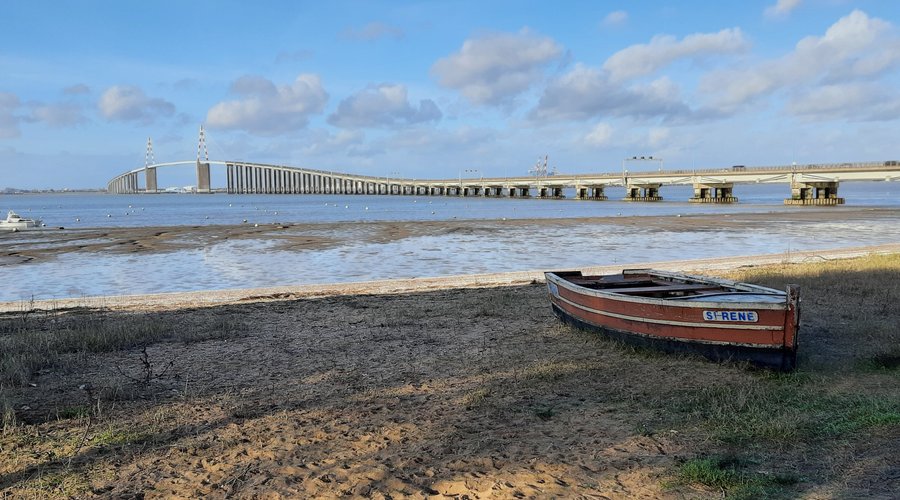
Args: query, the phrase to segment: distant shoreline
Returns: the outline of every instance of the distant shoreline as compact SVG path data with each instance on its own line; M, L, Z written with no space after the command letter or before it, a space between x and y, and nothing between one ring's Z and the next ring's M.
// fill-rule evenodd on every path
M6 188L0 192L1 195L18 195L41 194L77 194L81 193L92 194L103 194L107 193L107 189L56 189L34 190L11 188Z

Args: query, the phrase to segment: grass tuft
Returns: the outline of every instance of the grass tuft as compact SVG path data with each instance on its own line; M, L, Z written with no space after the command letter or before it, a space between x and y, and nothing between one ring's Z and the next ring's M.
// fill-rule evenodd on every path
M489 387L480 387L464 395L461 402L464 407L468 410L470 410L479 406L488 399L492 392Z
M900 366L900 353L894 352L884 353L873 356L870 361L870 365L875 369L889 371L897 370Z
M792 440L811 441L840 436L874 427L900 423L900 400L890 397L831 391L822 384L808 384L789 376L760 378L751 383L738 386L724 386L705 388L699 391L692 391L677 405L680 410L704 421L715 437L724 442L742 444L762 441L783 442Z
M0 388L0 430L4 436L5 435L13 432L18 426L18 421L13 407L11 403L4 394L1 386Z
M94 435L90 441L92 445L101 447L104 446L115 446L146 442L151 436L147 433L133 430L116 429L110 426Z
M558 413L551 407L542 407L534 410L535 416L542 420L549 420Z
M74 406L58 409L56 413L57 420L78 419L88 417L92 411L92 407L85 405L81 405L77 406Z
M245 330L244 325L232 319L214 317L196 324L186 324L177 317L151 314L121 314L113 315L101 310L79 310L68 313L46 313L42 316L31 315L26 322L18 318L0 318L0 384L24 385L40 370L59 366L68 355L108 352L128 349L169 339L191 342L232 337Z
M708 457L691 459L682 464L677 473L678 482L685 484L699 484L707 487L721 490L726 498L737 500L742 499L769 498L783 496L785 488L793 485L799 482L799 478L792 474L770 474L748 471L746 461L731 457Z
M732 465L728 465L718 458L703 458L689 460L682 465L679 471L679 477L684 481L690 483L696 483L711 487L730 488L740 483L740 477Z

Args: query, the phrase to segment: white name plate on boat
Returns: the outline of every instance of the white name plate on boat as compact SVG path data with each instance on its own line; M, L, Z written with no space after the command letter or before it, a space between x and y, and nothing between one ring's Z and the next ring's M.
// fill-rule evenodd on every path
M703 319L707 321L736 322L758 322L758 314L754 311L707 311L709 310L703 312Z

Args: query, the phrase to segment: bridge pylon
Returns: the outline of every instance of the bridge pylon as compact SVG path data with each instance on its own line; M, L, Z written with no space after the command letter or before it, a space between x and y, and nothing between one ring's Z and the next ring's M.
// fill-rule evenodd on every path
M145 192L150 193L155 193L158 191L157 176L156 168L151 166L156 164L153 149L151 137L148 137L145 158L145 165L144 169L145 179L145 185L146 187Z
M199 134L197 158L197 193L211 193L210 182L210 165L205 132L201 123L199 130Z

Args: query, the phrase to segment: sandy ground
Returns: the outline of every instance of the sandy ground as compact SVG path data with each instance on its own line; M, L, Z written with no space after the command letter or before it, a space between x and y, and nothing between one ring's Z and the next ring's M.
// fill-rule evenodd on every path
M745 369L689 359L631 353L595 335L561 326L549 309L541 270L508 273L335 284L0 303L0 321L5 325L33 322L48 330L67 328L67 321L104 322L166 332L163 338L122 350L62 356L62 363L35 373L28 385L0 387L0 403L13 411L20 425L0 436L0 496L97 496L120 498L240 497L507 498L638 498L719 496L720 491L669 484L679 463L719 446L691 426L666 427L666 413L705 386L737 387L754 381ZM509 227L595 223L652 226L690 231L764 226L773 214L732 214L673 217L614 217L597 219L299 224L59 230L0 237L0 264L13 266L50 259L67 252L140 254L194 248L220 240L262 238L277 241L280 248L328 248L358 237L387 242L412 236ZM827 458L803 464L803 473L818 478L840 477L840 485L824 479L805 491L812 496L888 496L900 483L886 443L900 443L900 431L893 427L874 447L843 442L831 447ZM757 265L812 262L900 251L898 243L881 246L628 265L713 274ZM776 218L797 221L897 219L897 210L843 208L778 213ZM800 450L764 467L790 470L811 451ZM585 268L596 274L619 272L621 265Z
M229 333L194 341L168 340L147 345L147 358L154 368L148 382L138 383L146 371L139 349L92 354L37 374L31 386L7 388L5 396L28 427L0 441L0 495L43 496L48 494L124 498L321 498L344 497L399 498L533 498L562 497L605 498L713 497L721 491L665 486L677 464L714 446L692 428L660 428L666 406L710 384L744 384L751 378L744 369L691 359L634 354L594 335L563 327L552 315L537 272L498 275L105 298L32 304L38 308L103 308L136 326L149 322L171 329L175 337L214 325L229 325ZM839 484L821 484L811 497L843 494L887 497L900 482L887 449L860 450L845 443L832 450L825 462L808 465L804 472L828 477L827 467L841 470ZM807 261L900 251L900 244L866 248L653 264L656 268L707 271L790 261ZM99 417L66 417L87 402L98 410ZM2 304L10 321L22 314L20 303ZM766 468L794 467L783 463L765 463Z
M572 335L547 315L546 298L540 285L501 289L461 289L386 296L331 297L290 302L257 303L208 309L206 313L243 319L254 326L247 335L195 344L165 343L152 346L150 356L158 362L174 361L174 370L133 395L120 395L121 401L104 402L108 423L87 433L93 438L106 431L120 437L113 446L61 452L74 454L74 471L90 470L90 492L113 497L289 497L320 498L364 496L379 498L466 496L470 498L598 494L618 496L654 496L661 493L655 477L670 463L678 448L666 438L646 438L635 433L637 415L623 415L609 402L626 396L629 383L573 385L559 375L575 367L585 383L591 375L587 368L610 356L591 335ZM32 417L76 404L80 396L72 384L113 387L124 373L138 376L134 352L95 356L68 377L42 376L38 388L26 389L13 397L31 410L22 415ZM4 451L6 465L0 473L0 490L15 488L41 474L48 450L35 446ZM40 432L65 432L52 423ZM523 313L510 318L509 307Z

